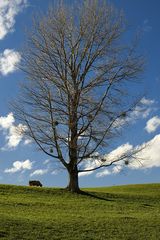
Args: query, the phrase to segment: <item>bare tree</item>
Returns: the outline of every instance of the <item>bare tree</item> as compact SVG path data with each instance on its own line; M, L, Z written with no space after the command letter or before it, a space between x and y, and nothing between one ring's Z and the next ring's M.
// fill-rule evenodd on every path
M108 163L103 157L103 149L106 149L111 144L114 137L118 136L124 125L127 116L134 108L136 103L131 100L127 94L129 90L128 83L136 80L143 67L143 60L141 56L137 55L135 47L123 46L121 41L125 28L125 21L120 12L110 5L106 4L106 1L96 1L85 1L78 7L74 6L70 8L62 4L53 8L49 8L48 13L35 20L33 29L28 35L27 48L24 52L22 59L22 70L25 72L27 80L22 87L21 91L21 95L14 107L15 114L20 121L27 126L24 133L35 141L39 148L45 153L61 163L69 173L69 182L68 187L69 191L79 192L78 176L78 172L91 171L109 166L118 161L129 159L134 154L125 154L119 158ZM89 169L83 169L84 164L88 159L93 160L98 159L99 164Z

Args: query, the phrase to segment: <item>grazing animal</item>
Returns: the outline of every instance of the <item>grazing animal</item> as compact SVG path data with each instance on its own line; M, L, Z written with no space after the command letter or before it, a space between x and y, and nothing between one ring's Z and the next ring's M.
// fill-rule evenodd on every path
M42 187L42 186L41 182L36 180L31 180L33 181L29 181L29 186L37 186Z

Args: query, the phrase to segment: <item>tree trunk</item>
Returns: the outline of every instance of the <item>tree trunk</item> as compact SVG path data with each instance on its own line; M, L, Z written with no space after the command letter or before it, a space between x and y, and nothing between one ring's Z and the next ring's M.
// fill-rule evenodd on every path
M67 187L68 190L75 193L80 193L80 190L78 180L78 171L76 166L75 168L70 170L70 169L68 170L69 178L69 183Z

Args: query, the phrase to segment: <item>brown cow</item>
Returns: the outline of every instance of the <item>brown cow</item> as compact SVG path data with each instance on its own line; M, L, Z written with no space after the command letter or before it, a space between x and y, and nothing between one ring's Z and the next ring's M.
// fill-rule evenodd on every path
M42 186L41 182L36 180L31 180L33 181L29 181L29 186L37 186L42 187Z

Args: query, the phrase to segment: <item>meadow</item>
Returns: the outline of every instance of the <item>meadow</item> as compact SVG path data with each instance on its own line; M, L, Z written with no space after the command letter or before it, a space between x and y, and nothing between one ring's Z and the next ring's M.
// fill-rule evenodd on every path
M0 239L11 240L21 240L25 239L32 240L50 240L55 239L64 240L68 239L73 240L87 239L100 240L110 239L115 240L156 240L160 239L160 184L145 184L143 185L132 185L97 188L83 189L86 194L82 195L69 193L65 190L61 189L30 187L7 185L0 185Z

